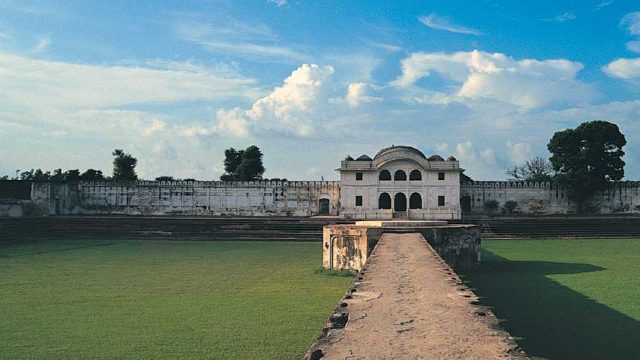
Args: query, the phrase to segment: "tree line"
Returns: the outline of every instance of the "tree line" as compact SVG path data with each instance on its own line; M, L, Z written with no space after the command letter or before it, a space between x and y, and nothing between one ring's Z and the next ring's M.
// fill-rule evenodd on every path
M12 180L19 180L49 182L62 182L102 180L135 181L139 179L136 170L138 160L132 154L126 153L121 149L115 149L112 154L113 158L113 168L111 176L105 176L102 171L90 168L82 172L78 169L67 170L57 169L50 171L45 171L41 169L35 169L19 172ZM238 150L231 148L224 150L225 158L224 163L225 173L219 177L221 181L254 181L261 180L265 170L263 163L263 154L257 146L252 145L243 150ZM165 175L154 178L158 181L196 181L192 178L175 178L171 176ZM271 181L285 181L288 179L272 178ZM10 180L9 176L5 175L0 180Z

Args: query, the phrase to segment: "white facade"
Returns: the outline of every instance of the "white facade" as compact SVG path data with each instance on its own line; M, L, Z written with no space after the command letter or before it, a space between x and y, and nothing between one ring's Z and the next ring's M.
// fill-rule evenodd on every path
M349 157L341 162L340 173L340 214L342 218L353 219L389 219L398 218L428 220L446 220L461 219L460 198L460 169L458 161L451 157L446 160L436 155L427 158L423 153L414 148L406 146L392 146L377 153L373 159L364 155L355 160Z

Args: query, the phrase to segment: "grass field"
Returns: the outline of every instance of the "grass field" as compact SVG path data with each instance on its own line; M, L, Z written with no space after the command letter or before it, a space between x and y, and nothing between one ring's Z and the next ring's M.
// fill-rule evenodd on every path
M482 303L492 306L497 317L507 320L502 324L518 341L521 346L531 357L554 359L640 359L640 240L580 240L484 241L481 268L466 272L465 278L477 294L483 297Z
M234 359L299 359L318 334L328 315L350 283L350 277L328 275L314 272L321 264L321 243L237 242L212 242L59 240L33 243L0 245L0 357L5 359L108 358L154 359L203 358Z

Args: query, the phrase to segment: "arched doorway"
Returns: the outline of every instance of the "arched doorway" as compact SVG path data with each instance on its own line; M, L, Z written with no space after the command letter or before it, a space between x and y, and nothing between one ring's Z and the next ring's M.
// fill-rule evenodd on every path
M403 193L397 193L394 198L394 211L397 212L403 212L407 210L407 202L406 195Z
M391 209L391 198L389 194L387 193L381 193L379 196L379 209Z
M418 193L412 193L409 200L409 208L412 209L421 209L422 207L422 202L421 195Z
M320 199L319 202L319 215L329 215L330 213L330 200L328 199Z

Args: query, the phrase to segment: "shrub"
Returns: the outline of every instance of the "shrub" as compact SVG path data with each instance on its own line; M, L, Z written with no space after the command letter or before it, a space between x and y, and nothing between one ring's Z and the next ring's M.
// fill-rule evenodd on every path
M517 206L518 205L516 201L510 200L508 201L506 201L504 205L504 208L508 214L513 214L513 213Z
M498 201L496 200L489 200L484 203L484 208L490 212L493 212L498 209L499 205Z

